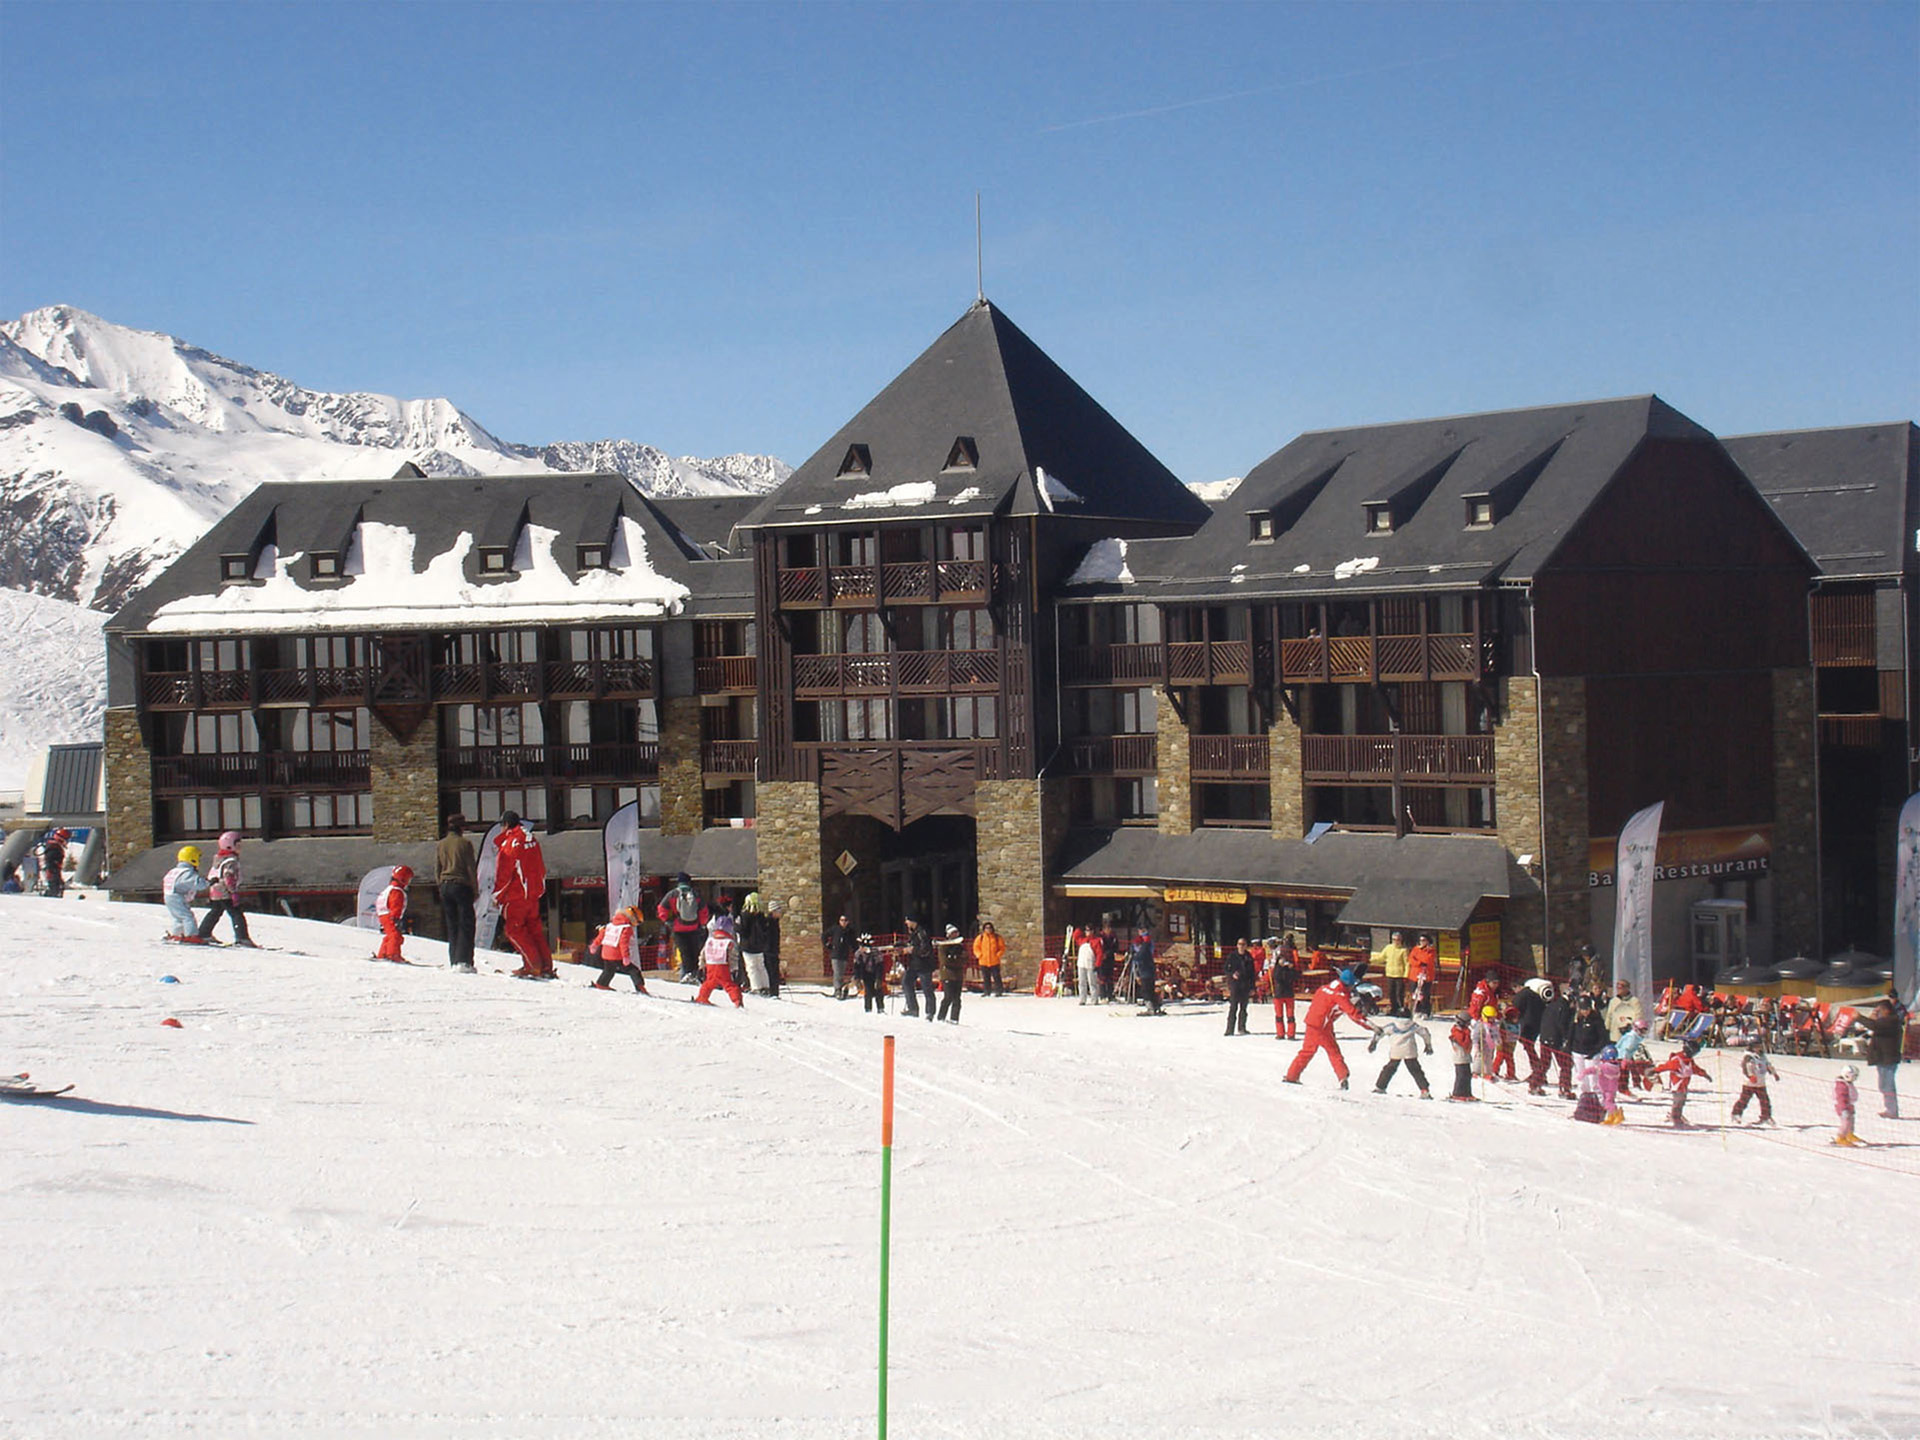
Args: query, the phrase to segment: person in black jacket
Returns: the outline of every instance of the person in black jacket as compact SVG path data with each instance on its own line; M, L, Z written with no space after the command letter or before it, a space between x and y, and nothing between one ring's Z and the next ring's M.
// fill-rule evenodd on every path
M1158 1016L1165 1014L1157 990L1157 976L1153 942L1149 931L1141 927L1137 932L1129 957L1135 980L1137 997L1147 1006L1146 1014Z
M1595 1007L1591 996L1581 995L1578 999L1577 1008L1569 1029L1566 1048L1574 1058L1573 1066L1582 1092L1595 1088L1593 1070L1596 1058L1608 1041L1604 1019Z
M1544 1094L1549 1065L1557 1061L1559 1092L1563 1098L1572 1099L1570 1054L1567 1048L1573 1020L1572 1004L1566 996L1549 990L1540 1025L1539 1045L1534 1068L1528 1079L1529 1093L1536 1095Z
M1242 938L1225 959L1223 971L1228 988L1228 1008L1225 1035L1230 1036L1249 1034L1247 1023L1249 1003L1255 986L1256 968L1249 942Z
M1271 960L1269 971L1271 991L1275 1010L1276 1040L1291 1040L1297 1038L1295 999L1300 976L1296 949L1291 934L1277 945L1268 945Z
M1899 1114L1896 1074L1902 1055L1906 1021L1891 998L1878 1001L1872 1015L1861 1017L1856 1023L1869 1034L1867 1062L1875 1068L1883 1105L1883 1117L1898 1120Z
M827 949L833 977L833 998L840 1001L849 997L847 984L856 938L848 916L843 914L827 932Z
M1553 988L1546 980L1537 977L1526 981L1514 994L1514 1004L1518 1019L1518 1038L1529 1060L1530 1073L1541 1066L1537 1046L1546 998Z
M934 980L935 954L932 939L925 926L910 917L907 921L907 952L903 959L903 989L905 1000L904 1015L916 1019L920 1014L920 1000L924 999L925 1017L930 1024L937 1018Z

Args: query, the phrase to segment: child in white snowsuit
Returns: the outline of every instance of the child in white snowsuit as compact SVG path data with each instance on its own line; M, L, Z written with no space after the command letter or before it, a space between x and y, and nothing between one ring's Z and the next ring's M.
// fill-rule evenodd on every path
M1855 1083L1858 1072L1856 1067L1849 1065L1841 1070L1834 1084L1834 1105L1840 1128L1832 1144L1855 1147L1861 1143L1854 1130L1857 1102L1857 1087Z
M164 901L169 917L167 937L171 939L201 943L189 901L206 888L198 867L202 855L196 846L186 845L177 852L177 863L167 874L163 882Z
M1368 1049L1371 1053L1384 1038L1387 1042L1389 1058L1376 1083L1375 1094L1384 1094L1397 1069L1404 1064L1415 1080L1422 1099L1432 1099L1428 1083L1419 1059L1422 1046L1426 1055L1432 1055L1433 1046L1429 1030L1404 1014L1395 1014L1382 1022L1369 1042Z

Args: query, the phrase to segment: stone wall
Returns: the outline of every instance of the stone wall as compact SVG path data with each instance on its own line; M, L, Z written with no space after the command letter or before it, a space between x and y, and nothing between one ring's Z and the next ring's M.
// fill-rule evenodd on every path
M705 824L701 753L701 707L698 697L682 697L659 700L661 822L661 833L673 835L697 834ZM783 918L783 946L785 942L786 924Z
M1011 988L1031 988L1051 930L1063 928L1066 920L1048 891L1048 865L1067 824L1067 798L1064 784L1030 780L980 781L976 787L976 883L980 916L991 919L1007 945L1003 976Z
M1302 731L1283 707L1276 711L1269 733L1271 830L1274 836L1281 839L1299 839L1305 832L1306 797L1303 779Z
M115 708L105 712L103 759L106 783L107 869L109 873L155 845L151 756L142 737L136 711L132 708Z
M1809 669L1782 669L1772 673L1774 777L1774 814L1771 863L1775 957L1822 955L1818 865L1817 769L1817 720L1813 672Z
M419 726L411 740L400 740L377 718L371 727L369 760L373 811L371 837L376 842L436 841L440 833L437 727L430 723Z
M807 782L769 781L759 784L756 828L759 890L765 900L785 902L785 911L781 918L782 970L793 979L814 980L823 974L822 818L818 786Z
M1157 733L1157 786L1158 830L1165 834L1188 834L1193 829L1193 797L1189 735L1189 728L1176 711L1167 691L1156 690Z
M1586 683L1580 678L1539 678L1527 675L1501 680L1500 715L1494 729L1496 834L1514 857L1533 855L1532 872L1543 889L1540 897L1510 901L1502 922L1502 959L1506 964L1539 970L1560 965L1590 936L1591 900L1589 884Z

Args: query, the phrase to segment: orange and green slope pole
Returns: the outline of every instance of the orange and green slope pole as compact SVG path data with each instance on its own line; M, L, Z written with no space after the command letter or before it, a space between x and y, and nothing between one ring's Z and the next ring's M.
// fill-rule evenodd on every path
M878 1385L878 1440L886 1440L888 1415L887 1383L888 1379L888 1343L891 1173L894 1096L895 1037L888 1035L884 1040L882 1115L882 1149Z

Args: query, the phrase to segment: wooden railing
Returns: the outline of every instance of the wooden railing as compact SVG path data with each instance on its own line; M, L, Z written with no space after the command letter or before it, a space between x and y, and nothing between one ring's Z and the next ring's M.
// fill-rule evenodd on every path
M1876 664L1876 638L1873 593L1819 593L1810 598L1812 664L1828 666L1870 666Z
M1150 734L1078 737L1065 741L1063 747L1063 763L1068 772L1080 774L1114 774L1125 775L1152 774L1157 771L1157 736Z
M751 777L755 775L759 743L754 740L705 741L701 748L703 773Z
M777 577L777 596L781 606L816 606L821 604L826 593L824 568L819 567L779 570Z
M695 658L695 688L702 693L716 693L728 691L753 691L757 683L757 659L752 656L710 656Z
M546 662L546 686L548 695L559 698L601 698L607 696L646 696L653 692L653 665L651 659L639 658L560 660Z
M186 709L239 708L254 704L254 672L247 670L209 670L179 672L149 671L143 676L142 699L148 709Z
M1820 714L1818 718L1820 744L1840 747L1878 749L1882 738L1882 717L1878 714Z
M1190 767L1194 778L1267 778L1270 773L1268 736L1262 735L1193 735L1188 738Z
M1165 644L1166 671L1169 682L1176 684L1245 684L1252 679L1252 647L1250 641L1223 641L1176 641Z
M1157 682L1162 678L1163 646L1156 642L1098 645L1080 645L1063 647L1061 654L1062 682L1070 684L1101 684L1130 681L1145 683Z
M984 598L989 592L992 572L988 560L947 560L890 561L879 565L863 564L783 568L777 572L776 595L782 607L811 607L823 605L869 607L878 600L931 602L940 599Z
M793 657L794 692L805 695L885 692L894 687L918 692L973 691L996 689L1000 675L1000 654L993 650L969 651L910 651L823 655L802 655Z
M484 781L510 783L532 780L597 780L626 782L657 777L659 770L659 745L651 742L459 747L440 750L439 765L441 783Z
M1281 679L1284 683L1449 680L1472 680L1481 677L1479 641L1470 632L1424 635L1343 636L1284 639L1280 646Z
M1302 771L1309 783L1391 783L1397 778L1403 782L1437 784L1490 784L1494 774L1494 739L1488 735L1302 735Z
M313 789L318 790L362 790L370 784L369 751L356 750L332 752L286 752L159 756L153 758L153 789L159 792Z

